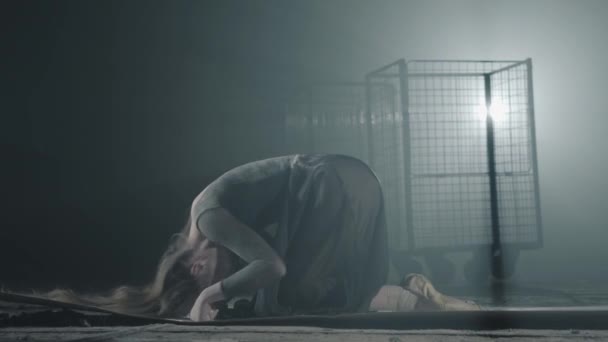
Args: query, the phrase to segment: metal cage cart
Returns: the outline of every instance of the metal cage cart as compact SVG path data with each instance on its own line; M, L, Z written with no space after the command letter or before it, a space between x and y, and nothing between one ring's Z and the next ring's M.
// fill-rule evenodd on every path
M412 256L423 256L436 279L447 280L454 274L454 267L442 255L454 251L473 251L474 256L465 266L465 275L473 281L492 274L500 279L513 273L520 250L542 247L542 238L535 136L531 59L522 61L480 61L400 60L368 73L364 83L317 84L307 88L291 106L286 119L286 136L292 151L341 153L356 156L371 165L381 179L385 197L393 263L404 271L416 271Z

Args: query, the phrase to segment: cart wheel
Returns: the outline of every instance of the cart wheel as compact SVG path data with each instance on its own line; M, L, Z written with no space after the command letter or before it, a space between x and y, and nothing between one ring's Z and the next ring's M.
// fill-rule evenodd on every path
M437 254L426 255L425 260L430 270L430 277L436 282L442 283L446 283L450 281L454 278L455 272L455 265L450 261L443 255Z
M413 258L411 254L404 252L393 252L391 259L393 265L397 271L401 276L411 273L423 273L423 268L420 262Z

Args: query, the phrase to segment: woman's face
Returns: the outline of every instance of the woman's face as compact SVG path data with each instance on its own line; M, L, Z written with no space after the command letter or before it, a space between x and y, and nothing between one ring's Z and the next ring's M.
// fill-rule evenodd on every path
M195 250L190 261L190 273L197 283L201 290L213 284L217 277L218 253L218 249L205 244Z

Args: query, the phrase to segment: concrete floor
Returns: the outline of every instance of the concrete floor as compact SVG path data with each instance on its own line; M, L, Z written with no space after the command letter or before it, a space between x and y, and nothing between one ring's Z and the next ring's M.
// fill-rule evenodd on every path
M104 313L83 312L66 310L52 311L46 306L23 304L16 305L0 301L0 338L0 342L9 341L248 341L354 341L381 341L388 342L411 341L488 341L499 340L522 341L546 341L579 340L608 341L608 291L605 287L560 289L546 286L526 286L512 289L508 294L507 308L512 305L521 307L515 311L511 308L473 313L403 313L365 314L337 317L301 317L270 321L261 319L256 322L225 322L231 325L194 325L144 321L127 320L123 317L112 318ZM487 296L470 296L479 302L489 301ZM467 290L451 289L460 296L467 297ZM535 312L531 306L540 306L540 310L550 308L551 312ZM11 320L14 315L22 315L22 320Z
M312 341L393 342L406 341L410 342L435 341L492 341L496 340L523 341L581 341L585 340L608 341L608 330L505 330L483 331L459 330L413 330L405 331L383 330L363 330L351 329L347 330L306 327L255 327L233 326L225 327L203 326L178 326L170 324L156 324L137 327L43 328L0 328L0 342L9 341L151 341L176 341L253 342L271 342L278 341L287 342Z

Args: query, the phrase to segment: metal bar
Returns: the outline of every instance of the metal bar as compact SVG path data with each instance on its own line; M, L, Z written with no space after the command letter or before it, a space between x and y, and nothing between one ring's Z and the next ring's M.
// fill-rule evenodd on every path
M411 73L407 75L410 77L483 77L487 74L485 73Z
M528 115L530 132L532 159L534 175L533 174L536 200L535 202L537 214L538 234L538 239L539 247L543 247L543 236L542 232L543 228L542 222L540 201L539 178L537 157L536 142L534 104L532 70L532 61L529 57L526 61L527 67L528 106Z
M492 272L497 278L502 279L504 274L503 266L502 249L500 238L500 226L498 209L498 200L496 176L494 129L494 121L490 112L491 104L491 83L490 74L484 75L485 94L486 108L487 112L486 119L487 148L488 158L488 167L490 191L492 232L492 240L490 260ZM500 304L504 302L504 289L501 282L496 282L492 288L493 298L495 304Z
M470 173L439 173L417 174L411 174L412 178L437 178L458 177L471 177L488 176L488 173L482 172L472 172ZM531 174L528 172L496 172L495 174L498 176L528 176Z
M399 137L402 127L395 118L392 124L387 125L383 122L387 115L395 117L402 106L402 93L396 91L395 86L387 89L386 94L383 90L384 103L388 105L386 110L379 110L384 115L379 124L382 128L383 135L386 136L386 132L390 130L394 138L394 142L397 146L399 143ZM390 240L396 242L389 244L389 247L400 249L401 245L402 229L404 225L401 212L396 212L398 221L397 229L391 229L393 235ZM393 199L395 208L404 208L404 196L397 191L397 197ZM399 175L399 160L395 154L391 159L395 162L391 166L385 164L386 167L392 169L394 174ZM382 148L385 148L387 142L383 136ZM398 89L402 89L400 85Z
M386 65L377 69L373 70L366 75L366 79L369 76L377 76L373 74L378 74L387 69L396 65L398 65L403 62L405 62L405 60L404 59L400 59L396 61Z
M439 59L433 60L421 60L418 59L414 60L408 60L407 63L428 63L426 62L433 63L444 63L448 62L465 63L516 63L523 62L520 60L443 60Z
M511 69L524 64L527 62L525 60L499 69L498 69L489 73L491 75Z
M427 77L484 77L487 73L409 73L407 77L418 77L422 78ZM385 74L381 74L373 75L373 77L378 78L398 78L400 73L387 73Z
M367 163L373 168L375 168L374 161L374 145L373 141L372 118L372 88L371 90L372 85L370 76L366 76L365 83L365 93L366 119L366 123L368 143L368 158Z
M409 84L407 64L404 59L399 62L399 71L401 106L402 118L403 140L404 180L404 195L406 214L406 222L408 242L408 250L412 251L415 247L412 206L411 191L411 152L410 129L409 106Z

